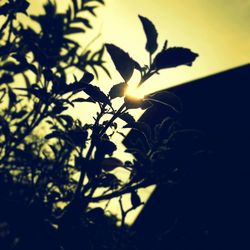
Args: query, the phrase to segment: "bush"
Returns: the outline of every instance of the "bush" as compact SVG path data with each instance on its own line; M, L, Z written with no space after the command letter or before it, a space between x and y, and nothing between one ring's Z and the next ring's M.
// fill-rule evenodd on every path
M2 23L0 37L0 99L1 103L0 122L0 195L1 199L0 218L0 249L135 249L131 230L125 224L126 214L143 204L137 190L155 184L170 183L178 178L176 163L181 155L187 155L186 148L180 147L179 137L186 131L181 130L177 122L169 116L153 129L148 124L137 122L129 112L132 109L149 109L155 102L165 105L174 112L180 112L179 107L161 101L158 92L139 99L126 95L129 81L135 70L142 76L138 86L162 70L183 65L191 66L198 55L189 49L178 47L168 48L167 41L160 49L157 41L158 33L152 22L145 17L139 16L146 38L145 49L149 56L149 62L142 66L123 50L112 44L106 44L96 51L81 46L72 35L88 32L92 27L88 13L94 16L96 7L105 3L101 0L73 0L64 13L57 13L55 2L49 2L44 5L44 14L27 15L29 4L26 0L10 0L0 7L0 12ZM134 155L134 161L123 161L112 156L117 147L112 138L115 133L124 135L117 119L125 122L125 128L131 128L137 131L137 145L126 150ZM98 77L99 68L110 74L103 59L106 50L124 81L113 86L107 95L100 88L92 84L93 79ZM76 103L81 103L84 108L86 102L99 107L92 124L88 124L74 118L67 110L74 107ZM122 217L118 228L118 218L105 214L105 208L90 206L101 201L108 202L114 198L119 198ZM129 178L125 183L113 172L118 166L129 173ZM70 67L82 71L82 78L69 82L73 77L66 72ZM131 198L131 208L125 211L121 200L124 194L129 194ZM25 15L39 26L39 31L30 25L19 20L20 14ZM116 107L112 100L120 98L121 107ZM166 92L169 95L179 103L178 97ZM169 166L165 166L166 158L169 162ZM103 190L102 194L95 190ZM187 152L192 153L195 148Z

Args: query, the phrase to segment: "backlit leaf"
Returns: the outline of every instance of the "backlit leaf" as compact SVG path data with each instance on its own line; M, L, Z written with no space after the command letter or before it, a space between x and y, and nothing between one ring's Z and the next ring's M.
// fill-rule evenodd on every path
M158 34L156 29L154 25L149 19L139 15L140 20L142 23L143 27L146 37L147 40L146 47L145 47L147 51L151 54L152 54L156 51L158 47L157 40Z
M135 66L134 63L133 59L129 56L129 54L123 51L123 50L116 46L112 44L106 44L106 46L107 50L110 55L115 66L117 70L125 81L125 82L129 81L132 76L134 69Z

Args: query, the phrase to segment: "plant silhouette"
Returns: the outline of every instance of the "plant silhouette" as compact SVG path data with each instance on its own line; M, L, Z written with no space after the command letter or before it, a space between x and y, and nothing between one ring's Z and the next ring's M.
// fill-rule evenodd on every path
M133 239L133 233L125 221L127 214L143 204L137 190L155 184L159 185L177 181L178 176L177 166L181 157L196 152L200 145L194 143L189 147L190 138L194 138L194 131L183 130L175 118L167 117L153 129L147 124L135 121L129 110L140 108L146 110L156 103L167 106L173 113L181 113L181 104L178 98L171 93L165 92L169 97L169 102L162 101L158 92L139 99L126 95L127 84L136 70L140 73L141 79L138 83L138 87L162 70L183 65L191 66L198 55L187 48L177 47L168 48L167 41L160 50L157 40L158 34L152 22L145 17L139 16L146 38L145 50L150 60L142 66L122 49L112 44L106 44L97 51L82 47L74 38L73 34L87 33L92 27L89 14L95 17L95 8L104 4L104 0L73 0L64 13L58 13L55 2L49 1L44 6L44 14L36 15L27 15L29 4L27 0L10 0L0 7L0 14L3 19L0 32L0 102L1 107L0 116L0 245L1 249L74 249L136 249ZM122 129L116 121L121 120L125 123L124 128L130 128L137 131L136 145L126 150L134 155L134 161L123 161L112 156L118 148L112 138L115 133L123 134ZM107 52L124 82L114 85L107 94L92 83L97 76L100 68L110 75L102 56ZM75 107L75 103L81 103L83 107L86 102L99 107L93 123L87 124L73 118L67 110ZM119 198L122 218L120 222L115 216L107 214L105 208L100 206L93 208L92 203L108 202L114 198ZM76 68L82 72L82 77L69 83L68 68ZM129 178L125 183L113 172L118 166L129 172ZM22 23L17 16L21 13L40 26L38 32L32 26ZM131 208L125 211L122 198L125 193L131 196ZM115 107L113 100L120 97L121 107ZM23 80L24 84L17 84L16 77ZM169 166L164 165L167 158ZM104 190L101 195L97 190Z

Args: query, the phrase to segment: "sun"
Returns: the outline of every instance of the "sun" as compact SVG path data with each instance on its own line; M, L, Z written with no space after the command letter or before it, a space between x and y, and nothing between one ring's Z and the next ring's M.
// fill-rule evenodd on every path
M144 92L143 94L142 89L138 88L137 86L129 85L126 90L125 92L125 96L127 96L137 99L143 99L144 97Z

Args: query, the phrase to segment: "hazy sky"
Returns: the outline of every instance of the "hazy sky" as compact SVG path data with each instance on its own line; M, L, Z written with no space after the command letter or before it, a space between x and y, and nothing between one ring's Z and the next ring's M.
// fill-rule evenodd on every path
M150 91L157 86L157 88L164 88L171 85L188 81L192 79L201 77L250 62L250 0L195 0L156 0L152 1L134 0L107 0L106 8L100 9L99 13L103 23L102 29L103 41L115 43L130 53L135 58L142 63L148 58L144 52L145 38L137 15L139 14L147 17L152 20L159 32L159 40L161 45L166 38L169 42L169 46L180 46L187 47L200 54L200 56L191 68L183 66L179 68L163 71L159 79L157 78L153 84L148 83L146 87L146 91Z

